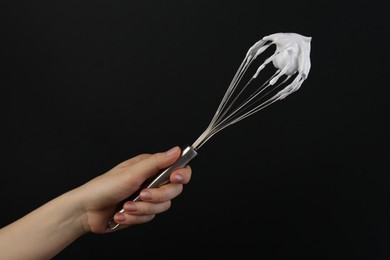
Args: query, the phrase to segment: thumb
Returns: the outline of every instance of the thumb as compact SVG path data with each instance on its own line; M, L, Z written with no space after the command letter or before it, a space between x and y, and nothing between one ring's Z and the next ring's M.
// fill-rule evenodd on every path
M176 146L165 152L156 153L143 160L140 161L132 166L132 173L133 171L132 177L138 179L146 179L154 175L158 172L170 166L180 157L181 151L180 147Z

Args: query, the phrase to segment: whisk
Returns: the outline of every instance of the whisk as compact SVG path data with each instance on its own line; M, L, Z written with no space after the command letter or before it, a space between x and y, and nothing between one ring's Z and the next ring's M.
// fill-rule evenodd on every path
M283 99L300 88L303 82L306 80L311 67L310 54L311 44L311 37L307 37L296 33L276 33L264 37L253 45L248 51L231 82L221 102L208 126L193 144L184 148L181 157L171 166L144 183L140 190L147 188L157 187L169 182L169 176L177 168L185 167L192 159L196 157L200 148L213 136L222 130L263 109L278 101ZM277 45L275 52L257 67L253 65L254 60L273 44ZM262 82L259 78L260 72L265 72L267 65L271 63L276 70L266 81ZM118 229L121 225L116 223L112 218L108 223L108 229L112 231ZM136 201L140 200L139 193L135 193L129 200ZM253 66L257 68L252 76L247 75ZM124 212L123 208L118 212Z

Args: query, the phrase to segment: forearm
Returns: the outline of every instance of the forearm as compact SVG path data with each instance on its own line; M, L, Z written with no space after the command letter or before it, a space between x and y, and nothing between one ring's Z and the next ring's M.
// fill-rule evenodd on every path
M180 148L176 147L164 153L142 154L123 162L106 173L95 178L81 186L54 199L20 219L0 230L0 259L17 260L51 259L76 239L86 233L90 232L102 234L110 232L107 228L107 224L119 203L138 190L141 184L161 169L165 169L174 163L181 155ZM171 200L180 194L183 188L183 184L188 183L191 175L191 170L189 166L173 171L170 177L170 182L160 188L148 189L149 196L144 196L141 201L137 201L136 207L125 211L118 220L122 225L129 226L148 222L152 220L154 216L169 209Z
M79 207L74 195L75 191L71 191L56 198L30 213L0 230L0 250L1 254L4 259L50 259L84 233L82 220L84 214Z

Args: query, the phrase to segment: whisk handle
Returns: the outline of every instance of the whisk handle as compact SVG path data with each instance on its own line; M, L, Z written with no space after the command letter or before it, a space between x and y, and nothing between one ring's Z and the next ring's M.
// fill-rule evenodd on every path
M186 146L182 151L182 154L180 158L168 168L160 172L145 182L140 189L131 196L124 201L140 201L140 191L146 188L151 188L158 187L165 184L169 182L169 177L171 173L175 170L179 168L185 167L192 159L196 157L198 153L195 149L190 146ZM113 231L123 226L115 222L113 216L108 223L107 229ZM118 209L117 212L124 212L123 205L124 202L120 204L121 208Z

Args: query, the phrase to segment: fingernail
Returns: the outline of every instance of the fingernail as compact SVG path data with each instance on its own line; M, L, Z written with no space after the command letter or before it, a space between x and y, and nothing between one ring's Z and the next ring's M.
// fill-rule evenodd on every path
M143 190L140 194L141 199L144 200L150 200L152 199L152 195L149 191L145 190Z
M118 224L118 222L122 222L126 220L125 215L123 213L119 213L115 215L114 219Z
M166 152L166 156L168 157L174 154L178 151L179 148L177 146L173 148L172 148Z
M181 174L177 174L174 176L174 180L177 182L181 183L183 180L183 176Z
M137 211L137 205L133 203L127 203L124 205L124 209L129 212L133 212Z

